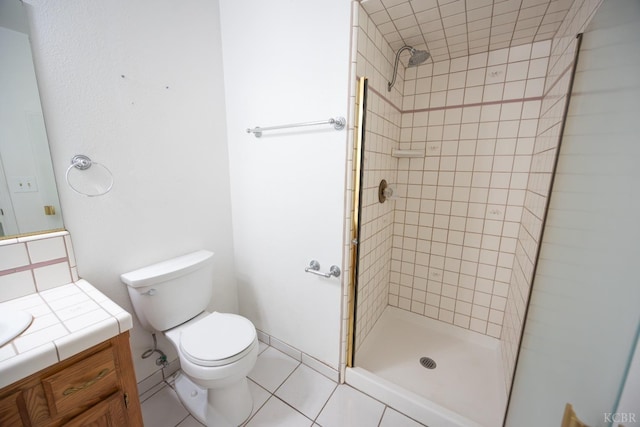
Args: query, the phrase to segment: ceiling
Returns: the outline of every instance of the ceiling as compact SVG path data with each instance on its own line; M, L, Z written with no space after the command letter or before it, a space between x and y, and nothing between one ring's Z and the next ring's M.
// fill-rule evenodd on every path
M435 61L444 60L553 38L574 0L361 0L361 4L391 47L395 51L405 45L429 51Z

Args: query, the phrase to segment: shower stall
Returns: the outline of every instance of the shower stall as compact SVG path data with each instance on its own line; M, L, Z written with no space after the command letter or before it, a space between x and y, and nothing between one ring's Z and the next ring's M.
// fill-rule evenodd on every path
M353 64L355 69L353 153L349 165L354 174L348 189L354 200L350 215L351 288L345 293L347 329L345 362L347 382L427 425L466 426L499 426L503 422L524 320L577 48L574 26L561 24L554 38L444 59L431 55L419 45L393 49L360 2L355 4ZM586 3L565 12L566 16L577 16Z

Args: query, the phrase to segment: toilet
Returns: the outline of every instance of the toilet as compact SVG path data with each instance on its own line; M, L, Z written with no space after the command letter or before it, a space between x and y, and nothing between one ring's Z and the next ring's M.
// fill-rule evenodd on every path
M258 352L258 342L255 328L251 321L236 314L204 311L211 300L214 285L213 252L201 250L120 275L122 282L126 284L137 317L144 329L153 333L160 332L174 345L179 356L182 372L176 377L175 384L176 391L183 404L196 419L207 426L239 426L250 416L253 404L246 377L256 363Z

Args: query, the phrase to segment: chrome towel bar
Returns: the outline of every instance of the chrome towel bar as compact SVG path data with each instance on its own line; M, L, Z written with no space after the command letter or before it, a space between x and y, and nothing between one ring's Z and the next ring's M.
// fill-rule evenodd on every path
M246 129L247 133L253 133L256 138L261 137L263 131L267 131L274 130L290 128L312 126L330 124L328 125L333 125L334 129L341 130L345 128L346 123L346 119L343 117L336 117L334 118L330 118L327 120L311 122L300 123L283 125L267 127L256 127Z
M317 260L311 260L309 266L310 267L305 268L305 272L314 274L323 277L327 278L332 277L340 277L341 272L338 266L334 265L330 266L330 270L327 274L319 271L320 265Z

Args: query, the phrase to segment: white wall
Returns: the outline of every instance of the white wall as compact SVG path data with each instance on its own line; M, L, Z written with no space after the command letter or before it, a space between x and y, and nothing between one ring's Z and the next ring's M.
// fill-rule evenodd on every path
M640 319L638 308L640 297L637 269L640 234L640 192L637 184L640 180L638 135L640 131L640 49L640 4L634 0L603 2L584 34L545 228L506 425L522 427L559 425L565 404L572 403L579 418L592 427L610 425L606 415L614 410L633 348Z
M347 116L348 102L350 3L342 0L299 2L280 0L266 2L258 0L244 1L222 0L221 15L233 214L234 241L241 313L251 319L259 329L336 368L339 360L340 328L341 280L319 278L303 271L311 259L317 259L325 272L333 264L341 265L347 131L336 131L329 126L268 133L258 139L244 131L249 127L275 125L327 119L336 115Z
M210 0L145 0L131 1L70 0L66 1L28 2L33 30L33 49L66 227L71 232L80 274L123 307L133 312L124 286L119 279L120 274L145 265L202 248L216 252L216 283L226 287L216 291L211 308L230 311L237 310L232 238L224 98L218 3ZM64 172L74 154L84 154L109 167L115 178L113 190L105 196L90 199L73 193L64 182ZM142 362L139 356L152 342L136 321L132 335L132 346L139 381L157 369L152 360ZM160 340L159 347L176 357L168 342Z

